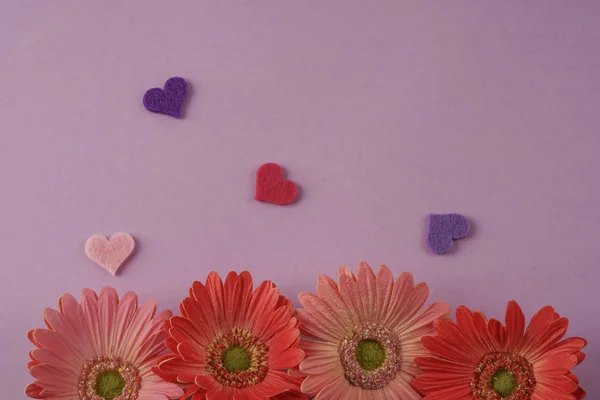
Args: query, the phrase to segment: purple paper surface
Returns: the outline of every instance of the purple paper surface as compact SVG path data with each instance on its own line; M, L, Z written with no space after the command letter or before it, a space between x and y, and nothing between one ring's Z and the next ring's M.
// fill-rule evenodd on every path
M590 399L600 398L600 357L598 305L600 301L600 190L598 178L600 160L600 1L453 1L339 0L215 2L179 1L176 8L157 0L107 1L103 2L7 0L0 3L0 244L3 274L0 279L3 398L23 399L23 386L32 381L25 367L31 345L24 335L30 328L43 327L42 312L64 292L78 293L85 287L115 286L121 295L132 289L144 300L155 296L161 309L175 309L194 280L204 280L210 270L250 269L256 280L272 279L293 300L299 291L314 291L318 273L334 276L341 263L355 268L360 260L387 264L397 275L406 269L431 287L430 299L482 309L490 317L502 318L508 300L517 299L528 317L547 303L571 320L569 335L588 337L587 359L576 371ZM280 163L302 187L302 200L288 207L273 207L253 200L256 169L267 160ZM91 234L109 235L122 231L132 233L140 247L115 279L85 257L84 243ZM458 250L442 257L431 254L424 241L427 215L435 210L463 212L473 222L471 236L458 242ZM144 92L176 74L186 78L192 91L182 121L153 117L139 104Z

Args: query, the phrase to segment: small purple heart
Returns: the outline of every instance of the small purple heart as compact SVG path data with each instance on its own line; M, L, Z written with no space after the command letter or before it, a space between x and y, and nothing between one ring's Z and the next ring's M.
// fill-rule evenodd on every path
M156 88L149 89L145 94L143 100L144 107L149 111L157 113L167 114L179 119L182 113L184 103L186 99L188 91L188 85L184 78L178 77L172 77L165 82L164 89Z
M461 239L468 235L470 228L470 224L466 217L460 214L431 214L429 217L429 229L426 240L429 248L436 254L444 254L449 252L453 245L453 239Z

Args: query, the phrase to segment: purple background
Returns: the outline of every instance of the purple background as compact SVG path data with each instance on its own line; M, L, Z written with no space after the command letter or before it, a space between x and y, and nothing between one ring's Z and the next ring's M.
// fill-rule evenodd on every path
M289 297L314 289L318 273L334 275L339 264L355 267L360 260L390 265L396 275L406 269L431 285L431 299L480 308L491 316L502 317L507 300L518 299L528 316L548 302L571 320L570 334L589 337L588 359L577 371L591 400L600 397L599 303L600 216L598 179L600 140L600 3L596 1L348 1L150 1L2 1L0 9L0 170L2 186L0 236L3 275L0 282L3 398L23 399L22 388L31 380L25 368L29 345L24 332L43 325L41 312L64 292L79 293L83 287L115 286L121 294L132 288L144 299L155 296L162 308L175 309L193 280L204 280L209 270L250 269L257 280L273 279ZM109 235L122 230L135 235L140 249L116 278L87 260L82 248L92 233ZM461 212L474 222L473 236L458 243L456 253L435 257L424 247L425 219L429 212ZM298 204L283 208L253 201L255 169L267 161L279 162L303 190ZM185 77L193 87L183 121L145 111L141 103L144 91L175 75Z

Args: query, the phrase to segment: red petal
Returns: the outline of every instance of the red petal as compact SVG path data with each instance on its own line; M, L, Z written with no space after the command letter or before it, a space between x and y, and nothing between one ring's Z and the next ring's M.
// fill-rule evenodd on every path
M522 339L524 334L525 326L525 317L520 307L517 302L513 300L508 303L505 317L505 321L508 331L508 340L510 345L513 349L517 347Z

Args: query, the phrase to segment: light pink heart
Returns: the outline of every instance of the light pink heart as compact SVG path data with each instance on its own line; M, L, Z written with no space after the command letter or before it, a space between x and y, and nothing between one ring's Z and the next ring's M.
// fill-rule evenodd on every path
M109 240L101 235L94 235L88 239L85 245L85 250L86 254L89 258L114 275L116 275L117 271L134 250L135 242L132 236L126 233L121 232L114 234Z

